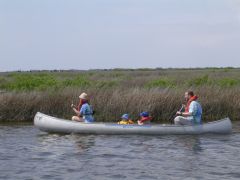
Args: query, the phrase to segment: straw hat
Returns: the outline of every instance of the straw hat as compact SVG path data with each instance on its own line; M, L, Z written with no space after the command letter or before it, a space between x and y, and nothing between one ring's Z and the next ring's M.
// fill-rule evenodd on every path
M84 92L85 93L83 93L78 97L81 99L87 100L88 95Z

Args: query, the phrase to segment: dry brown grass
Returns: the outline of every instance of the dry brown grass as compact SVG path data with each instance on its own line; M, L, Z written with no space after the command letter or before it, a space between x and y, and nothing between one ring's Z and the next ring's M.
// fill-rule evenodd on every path
M154 118L154 121L160 123L164 121L167 121L174 117L175 112L179 109L184 101L183 99L183 95L186 89L182 88L147 88L133 87L109 88L104 89L90 88L67 88L56 91L53 90L41 92L37 91L25 92L9 92L0 94L0 121L23 121L27 120L32 121L35 113L39 111L57 117L70 119L73 113L70 107L72 100L77 103L79 94L84 91L88 93L91 97L91 103L96 111L95 117L97 121L117 121L122 113L129 113L133 119L137 120L138 114L142 111L149 111ZM206 86L205 87L191 88L196 91L196 92L203 107L204 113L203 120L208 121L215 120L229 116L233 120L239 120L240 114L240 88L225 88Z

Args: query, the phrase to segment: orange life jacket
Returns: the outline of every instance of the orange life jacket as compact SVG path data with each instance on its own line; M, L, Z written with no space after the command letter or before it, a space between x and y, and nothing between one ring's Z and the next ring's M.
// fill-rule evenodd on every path
M198 98L198 96L193 96L188 100L187 104L185 108L185 112L189 112L189 108L192 101L196 101Z
M138 121L141 123L143 123L147 121L151 121L152 119L152 117L150 116L148 117L140 117L142 118Z

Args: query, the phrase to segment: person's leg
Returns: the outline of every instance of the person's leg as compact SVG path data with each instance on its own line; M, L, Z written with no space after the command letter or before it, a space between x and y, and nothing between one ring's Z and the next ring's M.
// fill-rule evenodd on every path
M73 116L72 119L74 121L83 122L83 119L82 118L77 116Z
M177 116L174 120L174 124L177 125L181 125L180 122L180 116Z
M180 117L180 123L183 125L192 125L192 124L191 120L185 117Z
M188 118L180 116L178 116L174 119L174 123L177 125L191 125L192 124L190 120Z

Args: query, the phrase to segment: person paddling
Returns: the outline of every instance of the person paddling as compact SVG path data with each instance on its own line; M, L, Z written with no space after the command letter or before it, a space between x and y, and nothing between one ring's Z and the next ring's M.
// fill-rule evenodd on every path
M185 108L184 112L179 111L178 110L176 114L179 115L174 119L174 123L177 125L186 125L201 124L202 112L202 108L200 104L197 100L198 100L198 96L195 96L193 91L188 91L186 92L185 93L185 99L187 102L187 103L184 108Z
M82 93L79 97L80 101L78 107L77 107L73 104L72 103L71 107L76 114L78 116L73 116L72 119L73 121L77 121L81 122L90 123L94 121L93 115L93 111L91 106L89 105L88 96L86 93Z

